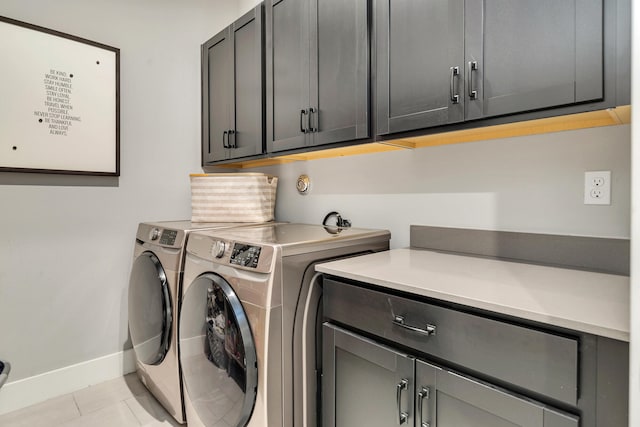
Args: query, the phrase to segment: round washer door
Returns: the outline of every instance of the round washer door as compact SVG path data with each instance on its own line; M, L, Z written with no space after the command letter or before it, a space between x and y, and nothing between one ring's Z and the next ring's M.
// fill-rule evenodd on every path
M139 361L148 365L156 365L162 362L169 349L172 321L172 308L168 282L165 272L158 258L151 252L147 251L138 256L133 265L130 278L128 301L129 329L136 356Z
M188 287L181 304L179 333L180 339L180 358L186 392L185 398L189 399L202 424L207 427L217 426L219 421L224 421L225 425L241 427L246 425L250 418L255 403L258 372L256 349L247 316L233 288L221 277L211 273L198 276Z

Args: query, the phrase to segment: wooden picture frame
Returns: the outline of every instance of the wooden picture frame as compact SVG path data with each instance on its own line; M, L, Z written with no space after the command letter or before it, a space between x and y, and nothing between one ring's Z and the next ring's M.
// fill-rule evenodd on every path
M25 172L112 176L120 176L119 49L60 32L0 16L0 56L2 63L0 70L0 172Z

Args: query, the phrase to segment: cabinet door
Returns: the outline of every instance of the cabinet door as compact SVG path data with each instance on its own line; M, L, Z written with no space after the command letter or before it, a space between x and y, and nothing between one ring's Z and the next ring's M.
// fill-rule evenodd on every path
M323 329L323 383L322 387L323 409L323 426L328 427L351 427L355 426L384 427L399 425L413 426L413 394L414 358L329 324L324 324Z
M233 148L229 149L229 158L237 158L260 154L263 150L263 45L263 31L262 6L258 6L233 24L231 30L231 34L233 38L233 57L234 69L233 90L235 102L230 112L233 132L229 138L229 145Z
M353 140L369 137L369 45L368 0L312 0L310 10L312 23L310 36L311 46L310 69L311 106L314 110L311 114L311 125L314 145Z
M459 427L463 426L490 427L579 427L578 417L552 410L541 405L461 375L439 368L418 360L416 364L416 403L420 418L416 425L421 426L427 423L432 427Z
M463 80L464 42L464 0L376 0L376 28L377 134L385 134L462 121L464 112Z
M202 45L202 158L203 164L214 161L225 159L228 134L231 128L229 115L230 105L233 101L231 90L232 74L233 66L230 53L230 31L228 27Z
M307 143L307 126L309 103L309 0L272 0L266 2L266 46L267 56L266 60L267 92L267 151L272 152L302 147Z
M599 99L603 98L603 0L467 0L465 6L465 34L467 93L466 119L471 119L539 109Z

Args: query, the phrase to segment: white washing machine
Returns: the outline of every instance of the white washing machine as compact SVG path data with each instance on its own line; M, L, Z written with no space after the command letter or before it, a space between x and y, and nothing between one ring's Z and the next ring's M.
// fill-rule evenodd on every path
M244 427L315 426L317 418L318 366L316 351L321 336L319 330L321 286L313 267L319 262L389 249L389 231L330 227L315 225L276 223L244 229L200 231L193 233L187 244L182 305L180 316L179 334L186 414L190 427Z
M178 422L185 423L181 376L178 359L177 332L178 309L180 301L186 242L191 232L195 230L236 227L245 225L237 223L192 223L188 221L145 222L138 225L132 267L130 276L128 309L130 334L137 361L137 373L141 380L155 397Z

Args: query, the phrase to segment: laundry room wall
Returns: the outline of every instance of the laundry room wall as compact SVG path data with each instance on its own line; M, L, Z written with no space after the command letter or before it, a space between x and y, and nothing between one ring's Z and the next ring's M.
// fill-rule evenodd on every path
M277 219L282 221L320 223L328 212L338 211L355 226L389 229L392 234L391 247L409 246L409 224L496 230L622 238L630 238L631 126L621 125L478 142L300 162L250 169L279 176L276 212ZM584 205L584 171L610 170L612 174L611 206ZM300 174L310 175L312 188L308 194L299 195L294 184ZM242 10L247 10L260 2L255 0L240 0Z
M242 14L248 11L259 4L262 0L257 1L255 0L238 0L238 8L240 12L240 14Z
M121 177L114 178L13 173L0 173L0 218L2 225L0 244L0 359L11 361L12 369L9 381L0 394L0 413L64 392L68 388L104 380L132 369L127 324L127 286L137 224L142 221L186 219L190 217L189 173L200 171L200 44L234 20L241 11L235 0L107 0L97 1L69 0L1 0L0 15L120 48ZM4 140L0 128L0 154L11 141ZM0 80L0 87L12 83Z
M392 234L391 247L409 246L409 224L496 230L625 238L630 237L630 125L615 126L408 150L299 162L253 169L279 176L276 210L277 219L286 221L320 223L329 211L338 211L356 227L388 228ZM612 175L611 206L583 205L584 171L609 170ZM294 184L301 173L311 178L311 189L307 195L299 195Z

